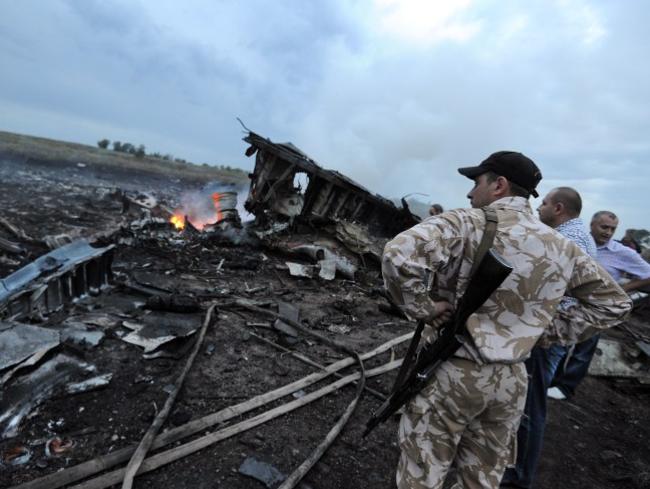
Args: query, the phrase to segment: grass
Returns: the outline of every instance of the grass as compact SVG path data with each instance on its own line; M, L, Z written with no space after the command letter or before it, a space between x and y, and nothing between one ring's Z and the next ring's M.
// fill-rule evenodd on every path
M132 171L134 170L194 180L218 180L225 183L244 184L248 183L247 171L237 169L223 169L218 167L165 160L147 156L138 159L133 155L86 145L0 131L0 155L33 159L46 163L57 163L64 162L75 164L80 162L85 164Z

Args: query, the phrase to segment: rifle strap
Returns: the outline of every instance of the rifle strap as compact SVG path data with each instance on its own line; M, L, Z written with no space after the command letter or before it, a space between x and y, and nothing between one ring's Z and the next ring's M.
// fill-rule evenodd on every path
M495 209L488 207L482 207L486 220L486 226L473 263L469 278L471 279L483 258L493 243L496 232L498 222L498 218ZM424 321L419 320L408 349L401 366L392 389L393 394L399 389L406 378L414 362L424 326Z
M471 270L469 276L469 280L474 275L479 265L492 245L496 234L498 219L496 212L492 207L482 207L486 220L486 226L482 238L475 254Z

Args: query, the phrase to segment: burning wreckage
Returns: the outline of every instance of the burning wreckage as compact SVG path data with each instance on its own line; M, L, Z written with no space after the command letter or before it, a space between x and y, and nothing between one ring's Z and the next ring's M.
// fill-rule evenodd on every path
M89 211L58 209L73 215L96 210L102 219L88 219L84 230L52 229L52 234L37 236L42 229L30 230L31 238L14 218L2 220L2 251L8 265L25 264L0 280L0 348L1 352L0 443L3 486L58 488L89 478L88 487L106 487L177 459L268 422L354 382L358 394L343 403L343 415L326 438L323 425L308 438L315 450L289 477L251 455L237 465L240 472L262 480L269 471L286 487L294 487L350 418L364 389L380 399L384 395L366 385L364 380L392 370L400 363L393 359L379 364L375 358L406 341L408 326L384 300L382 313L375 306L381 294L377 263L384 241L419 220L405 207L401 209L336 172L325 170L291 144L276 144L250 132L248 155L257 154L249 192L242 209L235 187L209 183L199 190L185 191L179 201L171 204L154 192L68 186L67 193L98 194ZM379 347L380 334L365 332L365 316L376 316L398 326ZM292 469L297 453L288 460L272 460L284 470ZM227 420L252 412L254 416L223 428ZM128 466L98 475L97 464L104 470L131 461ZM354 367L359 361L374 365L366 371ZM218 325L228 317L227 337ZM333 376L339 379L323 387L322 380ZM268 409L286 396L290 400ZM161 425L173 427L158 434ZM69 205L79 207L77 197ZM192 441L173 447L192 436Z
M269 487L295 488L305 476L312 487L350 487L352 478L381 487L391 487L396 456L392 430L379 430L360 447L361 422L345 425L352 418L364 420L379 402L358 403L362 392L381 400L391 384L382 375L400 366L395 354L410 339L412 327L384 297L378 263L385 240L418 222L404 201L401 208L334 171L325 170L292 144L277 144L249 132L247 156L256 156L249 191L242 209L235 188L213 183L184 193L180 201L162 191L144 192L58 184L62 194L74 196L67 204L72 216L90 212L81 240L70 228L50 229L55 233L33 238L7 219L0 220L0 243L5 263L17 264L33 254L41 255L0 280L0 485L26 489L46 488L131 486L136 472L154 486L190 487L212 478L229 487L250 487L250 476ZM638 366L649 339L632 326L627 327L640 345L633 376L644 376ZM347 384L356 384L356 394L336 395ZM329 447L328 462L317 463ZM159 468L173 463L173 474ZM338 465L339 471L328 470L327 463ZM32 192L44 188L33 181Z

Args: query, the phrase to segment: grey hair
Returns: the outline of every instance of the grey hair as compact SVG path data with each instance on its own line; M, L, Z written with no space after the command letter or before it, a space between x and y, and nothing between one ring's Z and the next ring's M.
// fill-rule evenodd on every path
M604 216L606 216L612 219L617 220L618 220L618 218L613 212L605 210L603 210L595 213L592 218L592 222L597 220Z

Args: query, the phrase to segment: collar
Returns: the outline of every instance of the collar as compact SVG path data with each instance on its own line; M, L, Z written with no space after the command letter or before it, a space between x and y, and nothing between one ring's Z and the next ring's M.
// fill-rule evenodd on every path
M566 229L579 227L584 228L584 223L581 218L578 217L571 219L559 225L554 229L559 232Z
M597 245L597 249L607 249L611 251L616 251L615 249L619 243L618 243L612 238L606 243L602 245Z
M532 214L532 209L529 202L527 198L513 196L509 196L496 200L487 206L499 210L510 210Z

